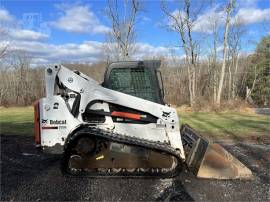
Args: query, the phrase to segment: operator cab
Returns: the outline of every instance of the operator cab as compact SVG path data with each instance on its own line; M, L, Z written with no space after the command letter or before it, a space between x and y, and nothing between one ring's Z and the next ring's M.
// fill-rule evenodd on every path
M134 96L164 105L164 91L162 79L160 71L158 70L160 66L161 62L160 60L149 60L145 61L131 61L115 62L110 64L107 69L105 73L103 85L104 87L127 94Z

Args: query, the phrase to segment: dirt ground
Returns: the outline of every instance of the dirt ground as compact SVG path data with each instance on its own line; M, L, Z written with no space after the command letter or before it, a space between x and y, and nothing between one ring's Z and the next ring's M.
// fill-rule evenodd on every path
M270 150L268 137L262 141L256 141L245 143L227 143L222 145L238 158L253 171L255 177L253 181L230 180L209 180L197 179L190 173L185 170L179 177L172 179L145 179L123 178L73 178L62 175L59 166L59 157L43 154L35 148L32 137L18 136L11 136L1 135L1 201L57 201L61 200L82 201L88 200L93 201L270 201Z

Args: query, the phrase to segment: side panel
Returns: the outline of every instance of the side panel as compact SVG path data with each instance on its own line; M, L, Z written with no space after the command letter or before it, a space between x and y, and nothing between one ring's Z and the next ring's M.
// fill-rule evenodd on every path
M144 139L152 140L153 141L168 142L168 138L166 136L165 128L158 127L157 124L153 123L147 124L136 124L118 123L114 123L115 125L115 129L113 130L117 133L126 134L130 136L132 135L132 136Z
M69 133L77 127L81 123L77 119L73 117L66 106L66 104L63 99L59 96L54 96L49 98L42 98L40 101L40 130L41 142L41 146L46 149L46 147L55 147L62 148ZM62 151L56 152L58 153Z

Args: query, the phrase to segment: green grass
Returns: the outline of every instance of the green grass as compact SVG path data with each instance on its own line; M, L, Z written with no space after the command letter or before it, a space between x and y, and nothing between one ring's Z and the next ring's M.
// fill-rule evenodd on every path
M20 135L30 135L30 136L34 134L34 122L33 124L34 116L34 112L33 107L12 107L8 108L0 107L0 132L1 134Z
M212 138L226 138L224 137L233 138L244 138L250 136L270 135L270 116L257 115L253 114L227 111L229 112L221 112L217 113L213 112L181 112L180 110L179 114L181 123L187 123L198 131L202 134ZM34 117L33 107L12 107L8 108L0 107L0 116L1 134L33 135L34 131L33 117Z
M270 137L270 116L259 115L246 113L235 112L231 111L225 112L179 112L180 120L181 123L187 123L198 131L205 136L215 138L219 138L219 137L223 138L227 137L229 138L240 139L252 136L269 135Z

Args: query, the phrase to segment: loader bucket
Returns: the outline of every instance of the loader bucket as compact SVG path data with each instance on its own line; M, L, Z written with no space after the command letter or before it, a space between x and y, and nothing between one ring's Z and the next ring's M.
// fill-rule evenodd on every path
M206 139L201 136L193 129L187 125L183 125L181 128L181 134L183 142L185 152L186 156L186 164L189 170L191 170L197 177L202 178L227 179L250 179L253 177L251 171L237 159L227 151L223 147L218 144L213 144L209 143Z

